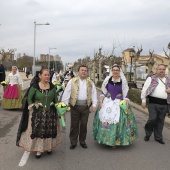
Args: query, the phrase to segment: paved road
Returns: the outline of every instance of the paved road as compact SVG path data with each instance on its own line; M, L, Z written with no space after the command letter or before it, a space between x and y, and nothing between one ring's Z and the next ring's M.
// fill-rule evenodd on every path
M154 141L152 136L149 142L143 141L144 133L143 128L147 118L147 115L140 112L134 109L133 110L136 116L140 136L131 146L121 147L117 147L116 149L112 149L103 145L99 145L93 140L92 133L92 128L94 113L90 114L88 125L88 130L87 141L88 149L84 149L79 146L74 150L69 150L69 145L70 147L69 138L70 117L69 112L66 116L67 122L66 133L63 133L63 143L56 148L50 156L44 153L39 160L36 159L34 154L31 153L25 166L21 167L18 166L21 159L24 153L24 150L15 146L16 135L18 126L20 120L21 112L20 110L9 111L0 109L0 152L1 150L0 159L0 170L35 170L39 169L48 170L99 170L130 170L169 170L170 146L170 125L166 125L163 133L166 144L162 145Z

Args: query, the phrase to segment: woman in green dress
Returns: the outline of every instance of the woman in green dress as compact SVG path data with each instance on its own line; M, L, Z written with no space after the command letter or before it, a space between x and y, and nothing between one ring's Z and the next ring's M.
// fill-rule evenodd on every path
M112 68L112 76L107 76L102 85L102 93L100 97L100 108L99 112L97 109L94 119L93 126L93 134L94 140L96 140L99 144L103 144L114 147L117 146L123 146L132 144L133 141L137 138L138 138L138 131L135 118L133 113L129 104L128 93L128 85L125 77L121 69L116 65L115 64ZM123 102L123 105L119 104Z
M18 131L17 140L17 146L24 148L26 151L31 152L36 152L36 158L40 158L42 153L46 151L49 155L51 153L52 149L62 142L61 141L60 125L57 112L55 107L54 104L58 102L57 97L56 90L53 84L49 83L50 77L49 71L46 69L44 69L40 71L39 76L40 80L39 82L34 84L29 90L27 98L28 106L27 104L28 107L24 109L20 124ZM29 113L26 112L27 108Z

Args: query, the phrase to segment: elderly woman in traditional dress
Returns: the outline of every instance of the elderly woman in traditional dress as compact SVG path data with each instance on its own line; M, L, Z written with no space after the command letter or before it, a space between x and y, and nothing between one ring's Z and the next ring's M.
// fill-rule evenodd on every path
M21 108L22 106L22 101L23 95L22 90L23 82L18 70L18 69L16 66L12 66L12 70L7 77L6 81L8 85L7 86L5 89L4 93L1 107L5 109L14 109Z
M17 146L24 148L26 151L31 152L36 152L36 158L40 158L41 157L41 153L46 152L49 154L51 154L52 149L61 143L61 140L60 125L57 112L54 104L58 102L56 90L53 84L49 83L50 77L49 70L45 69L44 69L40 71L39 75L40 81L31 86L31 87L28 93L27 102L27 106L28 112L25 110L23 113L18 131L17 140Z
M129 88L125 77L122 71L119 66L115 65L112 68L112 76L107 76L102 85L102 93L100 97L100 110L96 112L93 125L93 135L95 140L100 144L104 144L112 147L115 148L115 146L123 146L132 144L132 143L138 136L138 131L135 118L133 113L129 105L128 92Z
M52 79L52 83L56 82L54 83L56 84L61 84L60 76L56 71L53 75Z

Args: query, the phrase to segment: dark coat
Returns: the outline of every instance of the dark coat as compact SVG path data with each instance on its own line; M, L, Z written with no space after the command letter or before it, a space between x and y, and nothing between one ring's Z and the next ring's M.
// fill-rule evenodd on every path
M3 65L1 63L0 65L0 82L5 81L6 76L5 71L5 69Z

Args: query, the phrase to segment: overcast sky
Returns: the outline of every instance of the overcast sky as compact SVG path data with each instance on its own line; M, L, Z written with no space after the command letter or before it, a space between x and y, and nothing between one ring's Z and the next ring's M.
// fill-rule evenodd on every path
M118 47L114 49L117 56L121 56L121 51L127 48L135 46L137 49L142 43L143 49L142 55L148 55L149 49L154 50L155 54L163 55L163 46L166 50L167 45L170 41L170 0L89 0L0 0L0 48L15 48L17 49L16 53L25 53L28 55L33 56L34 44L34 20L38 23L44 23L49 22L50 26L36 26L36 56L42 53L46 55L49 51L49 48L57 48L57 50L50 50L51 55L59 54L62 58L62 62L74 62L79 58L83 58L87 55L93 57L94 49L97 53L99 47L102 47L104 54L111 54L113 44Z

